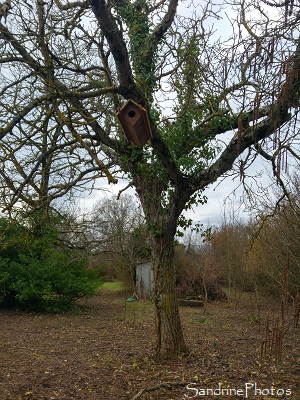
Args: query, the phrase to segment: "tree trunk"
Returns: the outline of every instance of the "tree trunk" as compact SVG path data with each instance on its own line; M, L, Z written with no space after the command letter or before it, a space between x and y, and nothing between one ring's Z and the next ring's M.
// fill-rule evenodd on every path
M172 359L177 358L179 354L186 352L187 350L184 340L176 295L176 274L174 262L174 237L170 238L166 242L161 238L152 238L152 265L154 276L154 299L156 319L156 337L157 341L156 348L156 356L159 358L165 358Z
M178 219L190 195L186 188L178 187L174 187L174 192L170 195L169 202L166 204L164 196L168 188L168 182L158 174L157 176L134 174L135 182L134 183L142 205L147 225L150 242L154 280L153 296L155 307L156 341L156 357L161 358L176 359L180 354L188 352L184 339L176 294L176 271L174 260L175 237L176 233Z

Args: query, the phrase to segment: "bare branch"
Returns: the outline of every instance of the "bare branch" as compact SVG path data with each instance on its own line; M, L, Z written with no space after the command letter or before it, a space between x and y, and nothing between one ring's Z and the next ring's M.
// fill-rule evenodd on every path
M117 179L111 175L107 166L100 160L99 159L96 154L91 148L82 138L76 131L73 126L71 117L65 117L62 112L60 112L58 108L56 111L61 121L61 123L66 124L70 130L72 134L82 146L88 152L90 156L96 163L101 171L103 171L107 178L109 183L113 183L115 184L117 183Z
M136 102L141 103L141 96L138 92L133 79L132 72L126 45L109 9L108 8L104 0L91 0L92 9L106 38L115 61L121 88L124 88L127 97L137 95L138 98L133 98Z
M154 386L146 388L141 389L131 400L137 400L141 398L145 393L147 393L163 389L170 390L171 390L177 387L183 387L187 385L187 383L181 382L174 382L176 383L170 382L166 382L164 383L158 384Z
M119 190L117 197L117 199L118 201L122 193L128 189L129 188L133 186L135 184L132 182L128 182L130 183L123 188L124 189Z
M174 20L176 13L178 4L178 0L169 0L168 9L162 20L158 26L156 27L151 35L148 40L148 51L146 52L145 59L146 60L150 63L153 57L158 45L165 34L170 27Z

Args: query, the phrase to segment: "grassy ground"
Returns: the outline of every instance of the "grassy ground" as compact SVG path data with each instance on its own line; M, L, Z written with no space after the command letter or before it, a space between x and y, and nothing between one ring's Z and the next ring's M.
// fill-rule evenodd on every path
M270 345L276 319L279 314L279 304L264 301L259 312L250 294L244 294L237 303L210 303L204 308L180 308L187 343L191 351L189 355L183 357L177 362L158 362L152 357L155 343L153 306L150 301L125 302L132 293L125 293L117 282L106 283L96 297L83 304L79 311L57 315L33 314L1 311L0 344L0 400L72 400L138 400L180 400L188 398L227 399L264 399L287 398L293 400L300 400L300 340L299 329L291 325L284 336L281 360L276 360L274 350L261 357L261 348L266 337L266 322L269 318L269 339ZM292 321L292 308L286 312L286 320ZM248 397L245 397L245 386L248 382ZM216 392L222 385L223 393Z
M103 290L101 291L106 291L115 293L118 292L122 293L121 292L125 291L124 284L123 286L122 282L116 281L113 281L109 282L104 282L104 283L101 289Z

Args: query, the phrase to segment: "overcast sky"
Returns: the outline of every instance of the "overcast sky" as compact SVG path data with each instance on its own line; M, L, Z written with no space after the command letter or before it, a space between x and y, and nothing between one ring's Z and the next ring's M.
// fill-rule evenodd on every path
M219 180L207 188L204 193L208 199L207 204L203 205L194 206L192 210L185 212L185 215L196 223L202 223L205 227L209 226L218 225L222 222L225 214L229 219L229 215L234 211L236 218L247 220L250 215L246 208L248 202L238 175L236 172L234 175ZM94 204L103 196L117 195L119 191L126 187L129 182L120 180L117 185L108 185L107 181L99 180L98 186L106 191L94 191L91 195L87 195L79 200L79 206L82 212L88 212L92 210ZM258 160L246 171L249 176L246 180L246 184L250 187L253 193L258 193L260 184L266 189L270 184L270 177L271 172L270 167L267 163ZM129 188L124 193L135 195L134 188Z

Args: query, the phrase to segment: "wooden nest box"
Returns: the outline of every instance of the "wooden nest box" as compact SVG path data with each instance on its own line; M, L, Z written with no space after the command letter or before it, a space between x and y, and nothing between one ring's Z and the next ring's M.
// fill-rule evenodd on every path
M152 137L147 111L140 105L129 99L119 111L118 110L117 116L120 122L126 136L130 143L139 147L143 147L147 141L151 141Z

